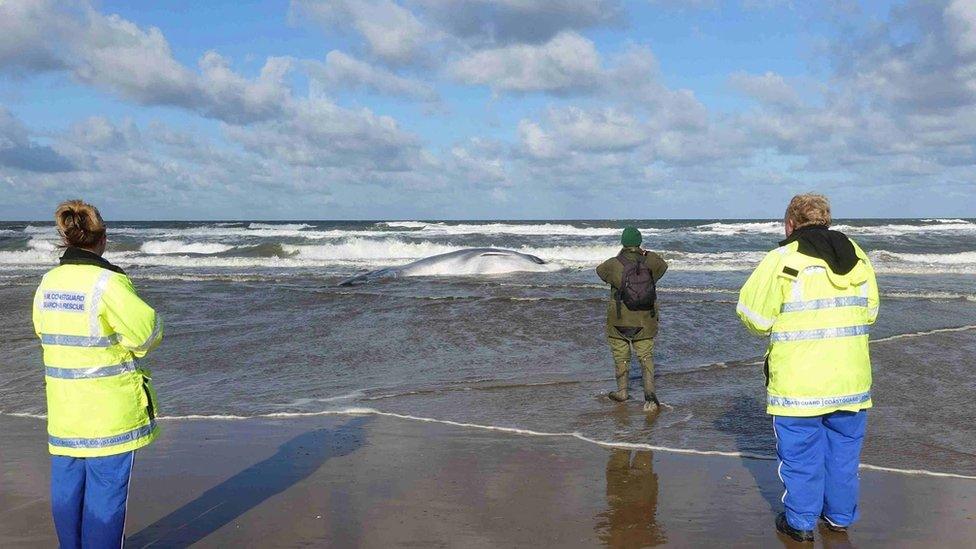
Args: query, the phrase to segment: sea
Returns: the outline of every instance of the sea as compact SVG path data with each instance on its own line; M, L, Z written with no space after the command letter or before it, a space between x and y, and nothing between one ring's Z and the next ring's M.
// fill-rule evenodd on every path
M738 290L760 259L784 237L781 220L706 220L512 221L345 221L109 222L108 259L126 270L141 295L165 318L165 343L145 360L158 391L162 418L195 420L375 413L539 436L570 435L595 444L765 459L775 454L770 417L765 414L761 360L767 342L747 333L734 314ZM834 228L851 236L868 252L880 278L881 314L871 333L875 398L862 460L868 466L916 474L976 476L976 219L850 219L835 221ZM595 274L595 265L619 252L619 231L630 224L641 229L646 247L662 255L671 266L657 288L662 328L655 344L656 386L665 408L658 414L644 414L640 399L617 405L604 396L614 388L611 357L603 331L608 289ZM57 263L59 240L52 223L1 222L0 233L0 414L45 417L44 378L39 344L31 325L31 300L41 275ZM392 278L352 287L338 286L348 276L476 246L502 248L535 255L548 263L529 272L496 272L488 266L461 274L456 265L427 271L425 276ZM638 366L634 363L632 389L639 395Z

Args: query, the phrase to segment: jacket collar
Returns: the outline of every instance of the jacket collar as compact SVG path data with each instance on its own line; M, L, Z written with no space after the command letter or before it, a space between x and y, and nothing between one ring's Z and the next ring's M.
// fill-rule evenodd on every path
M780 242L781 247L793 242L798 242L798 253L808 256L821 259L828 264L831 271L839 275L846 275L856 266L859 260L855 247L847 236L840 232L831 230L827 226L819 225L803 226L794 230L790 237Z
M60 265L90 265L95 266L122 274L126 274L121 268L109 262L99 255L87 250L75 247L67 247L60 259Z
M789 237L779 242L779 246L784 246L798 239L808 233L815 231L824 231L829 230L829 227L825 225L808 225L795 229L794 230Z

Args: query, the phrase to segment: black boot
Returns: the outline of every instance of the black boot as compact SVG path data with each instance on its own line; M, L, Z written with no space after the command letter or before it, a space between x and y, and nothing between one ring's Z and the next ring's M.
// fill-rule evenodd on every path
M645 392L645 402L643 408L644 412L655 412L659 411L660 407L660 403L656 396L654 392L649 393Z
M838 533L846 533L849 527L835 525L830 521L822 514L820 518L824 524L830 531Z
M789 525L784 511L777 516L775 524L777 531L799 542L814 542L814 534L812 530L798 530Z

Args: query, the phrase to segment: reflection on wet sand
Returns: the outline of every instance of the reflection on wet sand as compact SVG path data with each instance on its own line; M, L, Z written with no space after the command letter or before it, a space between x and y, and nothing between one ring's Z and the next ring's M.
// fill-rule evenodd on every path
M658 477L653 470L653 454L649 451L634 451L619 449L610 450L606 471L606 489L607 509L598 515L595 529L600 540L608 547L648 547L662 544L667 541L664 531L657 522Z

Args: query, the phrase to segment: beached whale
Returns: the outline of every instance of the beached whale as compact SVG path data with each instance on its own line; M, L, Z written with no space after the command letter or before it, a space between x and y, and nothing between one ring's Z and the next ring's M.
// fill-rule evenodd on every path
M385 268L358 275L341 282L339 286L349 286L371 282L379 279L412 276L483 275L530 271L547 271L552 270L550 265L538 257L510 250L491 248L470 248L428 257L401 266Z

